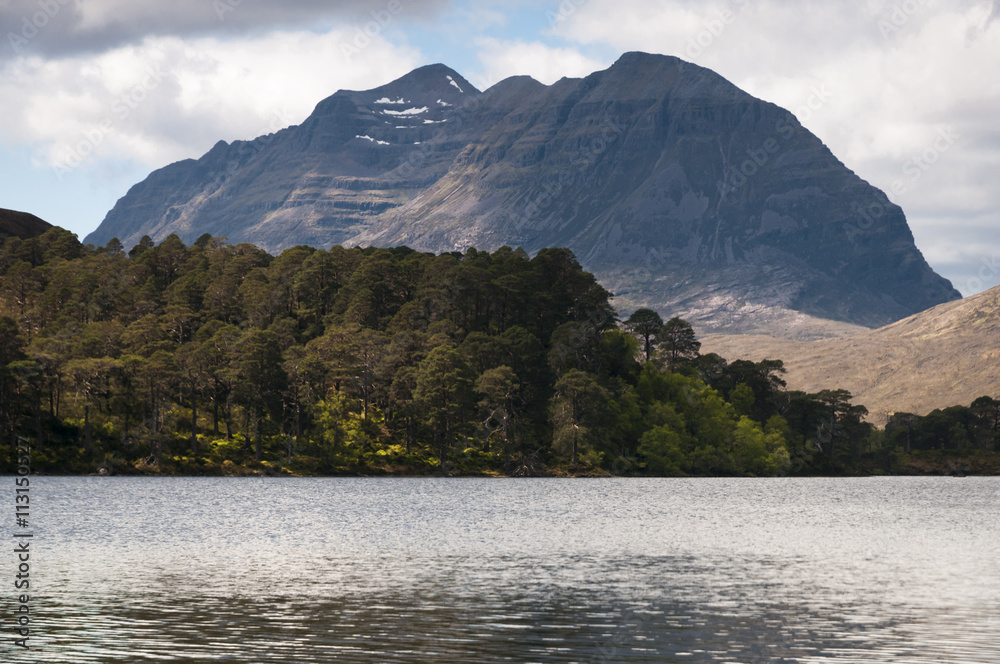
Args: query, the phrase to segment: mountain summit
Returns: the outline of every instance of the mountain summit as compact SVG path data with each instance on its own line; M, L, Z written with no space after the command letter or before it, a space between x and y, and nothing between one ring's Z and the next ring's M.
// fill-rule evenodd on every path
M200 159L178 162L155 172L121 199L86 241L100 244L116 236L128 247L147 234L157 241L174 232L189 243L205 232L256 244L274 252L298 244L406 245L430 252L520 246L531 252L549 246L566 246L617 296L620 308L647 306L688 317L703 329L718 331L767 331L802 337L829 334L813 317L872 327L882 325L961 296L950 283L933 272L916 247L902 210L847 168L788 111L748 95L712 71L669 56L627 52L609 69L547 86L525 76L509 78L482 92L445 65L429 65L372 91L340 91L320 103L304 123L248 142L220 143Z

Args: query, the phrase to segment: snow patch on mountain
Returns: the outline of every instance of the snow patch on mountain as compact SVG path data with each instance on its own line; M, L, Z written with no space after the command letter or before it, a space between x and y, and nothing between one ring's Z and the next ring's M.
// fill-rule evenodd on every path
M424 107L416 108L409 108L402 111L384 110L382 112L383 114L396 116L417 115L428 111L428 107Z
M356 135L355 138L364 139L380 145L390 145L389 142L376 139L367 135Z

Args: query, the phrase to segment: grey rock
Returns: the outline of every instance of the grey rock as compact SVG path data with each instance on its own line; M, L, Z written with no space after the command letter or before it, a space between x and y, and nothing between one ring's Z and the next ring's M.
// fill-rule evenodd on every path
M219 143L201 159L170 164L131 189L86 241L101 244L116 235L128 247L147 234L158 241L173 232L189 243L205 232L255 244L273 252L297 245L405 245L430 252L520 246L530 252L553 246L567 247L615 294L621 310L647 305L669 315L685 315L704 331L786 333L791 318L814 317L874 328L961 296L948 281L933 272L917 248L902 210L845 166L788 111L748 95L712 71L672 57L628 52L607 70L545 86L526 76L508 78L482 93L443 64L423 67L385 86L364 92L340 91L320 103L304 123L249 142Z

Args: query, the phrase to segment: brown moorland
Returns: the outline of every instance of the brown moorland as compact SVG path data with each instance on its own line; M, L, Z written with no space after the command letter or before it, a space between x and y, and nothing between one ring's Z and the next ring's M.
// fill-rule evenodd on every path
M843 388L854 394L854 403L864 405L870 410L869 420L881 427L893 412L906 412L923 415L933 410L955 405L967 405L980 396L1000 397L1000 286L988 291L956 301L943 304L879 329L841 337L804 342L757 335L714 335L703 338L702 353L714 352L729 360L743 359L758 361L766 358L783 360L787 369L786 380L790 389L814 392L824 389Z

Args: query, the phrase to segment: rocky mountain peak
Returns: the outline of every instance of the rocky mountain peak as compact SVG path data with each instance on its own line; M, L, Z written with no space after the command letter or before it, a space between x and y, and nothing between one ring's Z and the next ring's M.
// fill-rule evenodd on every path
M385 85L375 88L369 92L388 95L409 95L421 99L432 97L446 97L455 101L462 99L458 95L479 95L480 91L476 88L457 72L446 65L439 63L420 67L405 75Z
M391 82L366 91L353 91L341 90L320 104L317 111L322 114L324 105L335 107L340 98L346 98L363 107L373 108L378 111L390 111L394 114L399 114L408 109L431 108L445 108L458 106L480 96L481 92L454 70L442 64L434 64L421 67Z
M303 124L251 143L219 144L200 160L183 162L158 170L121 200L87 241L101 243L116 235L129 247L145 233L158 240L173 232L189 242L206 232L277 251L296 244L408 245L428 252L520 246L530 252L551 246L567 247L617 295L621 309L650 306L667 314L687 316L703 329L725 331L792 329L788 322L810 316L868 326L879 326L960 296L950 284L932 271L914 244L903 211L840 162L786 110L750 96L713 71L669 56L627 52L607 69L580 79L564 78L547 87L528 77L510 77L482 93L455 71L439 63L420 68L390 83L365 91L340 91L323 101ZM876 204L886 211L873 226L862 212Z

